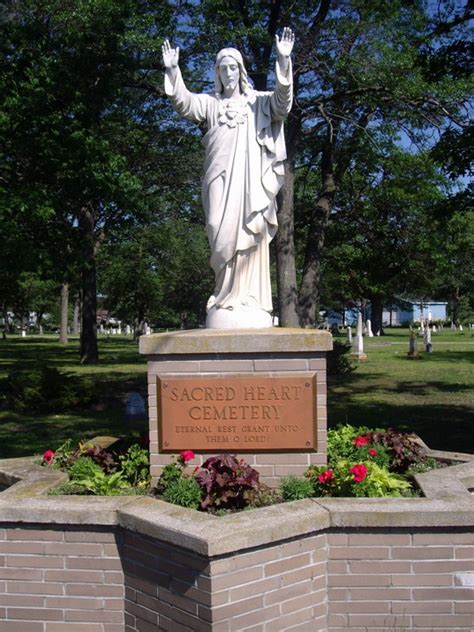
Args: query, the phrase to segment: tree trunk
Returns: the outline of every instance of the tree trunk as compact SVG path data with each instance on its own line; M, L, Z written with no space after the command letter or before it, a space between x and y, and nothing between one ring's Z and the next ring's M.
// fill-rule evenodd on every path
M383 326L383 297L379 295L371 297L371 327L375 336L379 331L379 335L384 335Z
M297 311L297 293L294 236L294 217L293 206L294 184L294 164L288 160L285 166L285 182L278 195L278 220L279 226L276 241L277 274L279 325L283 327L299 327L299 319Z
M80 360L81 364L94 364L98 362L97 330L97 302L96 279L96 267L94 233L94 216L92 208L86 207L81 210L79 224L82 231L83 255L82 282L82 316L80 346Z
M305 256L304 272L299 295L299 309L301 327L312 327L316 324L319 307L320 291L321 258L324 245L325 232L334 202L336 187L333 170L333 163L334 139L329 131L323 148L321 165L322 177L322 192L317 198L311 219L308 234Z
M73 321L72 326L72 333L76 336L79 332L79 325L80 305L80 301L79 296L76 296L74 303Z
M452 321L458 328L459 324L459 319L460 303L461 299L459 287L456 287L452 295Z
M68 344L68 305L69 289L67 283L63 283L61 286L60 301L60 333L59 342L62 344Z

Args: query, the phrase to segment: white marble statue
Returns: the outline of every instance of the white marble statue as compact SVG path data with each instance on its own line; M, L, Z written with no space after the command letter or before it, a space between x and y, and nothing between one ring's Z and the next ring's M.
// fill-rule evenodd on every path
M167 39L162 47L165 70L165 90L177 112L189 121L206 124L207 130L202 142L205 148L205 158L202 197L211 252L211 263L216 279L214 291L208 302L206 328L272 327L272 297L270 277L269 244L277 230L276 195L283 182L286 153L283 126L292 104L292 69L290 56L294 45L294 35L290 28L284 28L281 38L276 35L276 86L273 92L258 92L251 88L241 54L235 48L225 48L218 53L215 65L215 94L194 94L187 90L178 67L179 48L172 48Z

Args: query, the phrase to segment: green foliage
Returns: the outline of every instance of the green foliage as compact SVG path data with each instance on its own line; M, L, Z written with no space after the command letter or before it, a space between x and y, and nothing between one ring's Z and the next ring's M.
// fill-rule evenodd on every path
M163 497L167 502L189 508L198 509L200 505L202 497L202 489L195 479L194 477L181 477L171 482L164 491Z
M161 473L156 486L156 492L158 495L162 495L167 491L168 487L183 477L184 469L184 463L178 459L175 458L172 462L165 465Z
M141 447L137 444L134 444L127 450L125 454L119 457L122 474L133 487L146 487L149 483L150 479L149 464L149 451Z
M6 381L6 396L8 404L13 410L35 412L57 412L86 405L92 401L95 395L95 388L92 380L62 373L53 367L44 366L36 369L24 369L10 371Z
M122 494L124 490L128 489L130 486L120 471L110 475L105 474L100 468L90 473L87 477L75 479L75 484L82 487L95 495L114 496Z
M355 370L356 366L351 357L352 347L350 343L341 341L335 338L333 340L333 349L327 353L327 375L346 375Z
M288 476L281 481L279 488L284 501L289 501L298 500L311 497L314 495L314 489L310 479L299 478L295 476Z
M77 459L71 466L68 471L69 476L72 481L76 481L81 480L92 478L98 473L102 473L103 471L99 465L93 461L91 457L84 456Z
M354 483L352 487L355 496L360 497L383 497L387 496L394 497L398 497L406 495L411 489L411 485L406 479L374 463L369 463L366 477L358 484Z

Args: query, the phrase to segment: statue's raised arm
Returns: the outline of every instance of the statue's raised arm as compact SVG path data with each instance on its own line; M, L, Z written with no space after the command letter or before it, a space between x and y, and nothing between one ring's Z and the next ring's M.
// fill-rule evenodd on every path
M173 84L176 76L176 69L178 68L179 56L179 47L172 48L168 39L165 39L162 48L163 63L165 68L165 72L169 75Z
M293 31L288 27L284 27L281 38L276 33L275 37L275 42L278 61L283 72L286 76L289 66L289 60L294 46L295 38Z

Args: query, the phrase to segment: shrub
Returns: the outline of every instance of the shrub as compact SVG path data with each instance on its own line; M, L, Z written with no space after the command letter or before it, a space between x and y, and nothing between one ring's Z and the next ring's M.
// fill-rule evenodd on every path
M195 476L198 483L204 491L201 509L211 509L215 508L237 510L251 504L259 488L259 473L243 461L230 454L224 454L207 459L200 470Z
M356 366L351 356L352 348L351 343L334 339L333 342L333 349L327 353L327 371L328 375L345 375L355 370Z
M196 509L198 509L200 505L202 496L202 489L193 477L182 477L171 482L166 488L163 494L163 498L168 502L181 506Z
M51 412L70 409L81 405L88 404L93 399L94 389L93 381L88 379L62 373L54 368L45 366L36 369L20 370L14 370L8 375L6 383L6 390L7 403L13 410L35 412Z
M349 425L341 425L328 431L328 460L329 466L334 467L342 458L354 462L364 462L368 461L377 463L380 467L389 467L390 461L390 455L388 450L381 444L376 445L372 442L368 428L363 426L357 427Z
M286 501L298 500L310 497L314 495L314 490L311 481L306 478L300 478L291 475L283 479L280 484L280 490L283 500Z
M370 442L379 446L383 446L390 452L390 470L400 473L404 473L410 466L424 461L426 458L425 449L416 442L416 436L410 433L399 432L390 428L386 430L367 431L362 435Z

